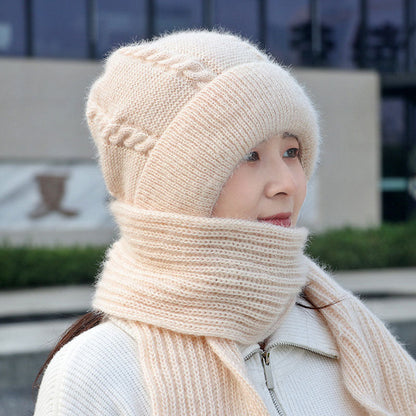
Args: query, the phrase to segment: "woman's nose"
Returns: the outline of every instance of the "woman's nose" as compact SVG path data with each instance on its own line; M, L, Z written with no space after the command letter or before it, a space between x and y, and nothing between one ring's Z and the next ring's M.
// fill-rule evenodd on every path
M296 192L297 186L296 180L294 175L290 167L284 160L281 160L277 163L275 163L268 169L266 185L265 186L265 193L268 198L272 198L277 195L292 195Z

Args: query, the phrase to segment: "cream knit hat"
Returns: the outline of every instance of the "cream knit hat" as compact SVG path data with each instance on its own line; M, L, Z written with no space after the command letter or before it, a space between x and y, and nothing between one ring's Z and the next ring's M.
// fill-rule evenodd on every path
M259 143L276 134L290 132L299 138L303 165L307 178L311 175L316 161L319 136L316 112L302 88L288 72L246 40L228 33L200 30L173 33L148 42L133 44L117 49L108 57L103 75L92 85L87 104L87 118L91 132L99 151L103 173L110 193L119 200L145 209L201 216L209 216L223 186L244 155Z

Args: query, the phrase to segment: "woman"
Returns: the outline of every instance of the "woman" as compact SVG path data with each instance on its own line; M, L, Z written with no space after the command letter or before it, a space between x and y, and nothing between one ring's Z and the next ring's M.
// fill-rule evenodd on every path
M321 415L416 415L416 363L367 309L303 254L307 230L295 227L318 153L319 131L316 113L304 91L287 71L250 43L232 34L204 31L177 32L148 42L126 46L112 53L100 78L92 85L87 104L87 119L100 156L101 167L109 191L114 198L111 208L120 229L120 239L109 248L93 301L92 322L75 326L65 340L72 339L56 354L48 366L41 385L35 415Z

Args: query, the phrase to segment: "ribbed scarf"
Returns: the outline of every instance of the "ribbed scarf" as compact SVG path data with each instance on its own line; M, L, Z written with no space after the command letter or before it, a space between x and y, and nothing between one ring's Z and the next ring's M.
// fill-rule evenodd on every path
M391 415L416 416L416 365L379 320L348 292L344 290L302 253L308 232L304 229L288 229L264 223L234 219L197 217L143 210L118 202L113 202L112 209L120 227L121 237L109 250L96 290L93 306L116 320L137 340L139 354L153 415L236 415L268 415L266 407L246 377L244 363L236 343L249 344L261 341L271 335L304 287L308 298L317 306L335 303L321 311L338 345L344 381L349 392L371 415L384 416Z

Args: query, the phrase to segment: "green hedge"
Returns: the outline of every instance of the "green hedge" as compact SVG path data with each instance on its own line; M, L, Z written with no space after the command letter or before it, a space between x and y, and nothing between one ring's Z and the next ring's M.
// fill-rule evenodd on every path
M59 247L55 248L35 247L18 247L2 246L0 249L0 289L13 288L57 285L78 284L89 284L93 282L99 270L105 254L105 248L101 247Z
M364 230L348 228L330 231L311 237L307 252L313 258L335 270L406 267L416 267L416 220L410 222L395 224L384 224L378 228Z
M416 267L416 221L400 224L385 224L378 228L365 230L353 229L349 228L331 231L318 235L311 236L307 249L308 254L319 262L334 270L340 270L395 267ZM54 285L77 284L92 284L99 271L105 255L105 247L74 247L38 248L1 246L0 251L0 289Z

